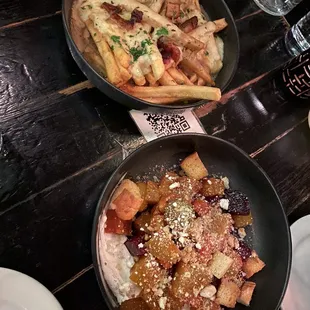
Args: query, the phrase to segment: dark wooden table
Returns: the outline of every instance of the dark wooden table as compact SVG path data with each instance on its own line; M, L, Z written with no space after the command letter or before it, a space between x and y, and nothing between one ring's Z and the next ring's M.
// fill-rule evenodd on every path
M106 309L95 278L90 251L90 238L95 207L99 195L107 179L123 159L123 150L133 150L145 142L125 108L114 102L91 86L72 59L65 41L61 17L61 4L59 0L5 0L0 2L0 266L19 270L37 279L53 292L65 309ZM268 15L257 8L251 0L226 0L236 20L241 42L241 54L238 72L220 102L207 104L195 110L208 134L226 139L234 143L250 154L268 173L281 197L290 222L310 213L310 132L307 119L309 104L281 97L272 87L273 70L285 63L289 58L284 48L282 39L289 26L310 9L306 0L285 19Z

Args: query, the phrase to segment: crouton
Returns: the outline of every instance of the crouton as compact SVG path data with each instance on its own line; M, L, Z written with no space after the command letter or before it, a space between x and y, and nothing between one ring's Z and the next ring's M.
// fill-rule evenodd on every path
M236 304L238 298L240 294L240 290L238 286L234 282L227 280L222 280L218 290L217 295L216 302L223 306L230 308L234 308Z
M149 181L148 181L146 185L146 188L145 199L148 204L155 204L159 202L161 194L160 196L160 194L158 186L155 182Z
M210 265L210 269L212 273L216 278L221 279L225 274L231 266L233 262L233 259L229 257L218 251L216 252L215 252L212 258Z
M170 268L180 260L180 251L176 244L172 241L170 236L163 230L160 230L158 233L154 234L150 240L146 243L148 250L154 257L156 257L161 264L164 268L168 269Z
M196 152L195 152L184 159L181 164L181 168L182 168L188 177L199 180L207 176L208 172L206 168L199 157L198 153Z
M144 212L140 215L136 219L133 224L135 229L138 231L141 231L146 233L150 233L151 232L147 229L149 228L152 217L151 213L146 211L147 212Z
M115 192L111 200L111 208L114 209L118 217L123 220L131 220L139 210L141 205L143 202L139 188L135 183L128 179L124 179L121 183Z
M254 290L256 286L256 283L248 281L246 281L243 285L241 289L241 292L239 297L237 301L242 304L246 306L249 306L251 301Z
M223 180L215 178L210 178L202 181L202 188L201 192L204 196L208 197L219 196L223 196L225 188Z
M243 264L243 270L246 274L246 278L248 279L254 275L256 273L260 271L265 267L265 263L261 260L260 260L258 256L250 256Z
M159 185L159 190L162 196L163 195L167 195L171 194L171 192L170 185L171 185L176 182L179 178L179 176L174 172L167 172L161 179Z
M141 212L145 210L147 208L148 204L145 198L146 194L146 185L147 187L146 183L142 182L138 182L136 183L139 188L141 196L143 200L143 201L139 209L139 212Z

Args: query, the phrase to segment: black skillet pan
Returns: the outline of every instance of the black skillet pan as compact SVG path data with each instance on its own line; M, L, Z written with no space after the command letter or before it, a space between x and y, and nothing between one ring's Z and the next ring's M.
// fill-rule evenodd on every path
M127 94L110 83L96 72L92 67L84 58L78 49L72 38L70 30L70 25L71 9L73 0L63 0L62 13L64 26L67 42L72 55L78 65L82 71L91 82L106 95L112 99L132 109L141 109L153 111L162 111L162 109L181 109L199 106L200 105L207 101L199 101L186 104L164 105L162 106L150 103ZM229 26L219 34L224 42L224 54L223 67L215 80L216 86L220 88L222 92L230 82L234 75L236 70L239 58L239 41L238 32L233 18L224 0L200 0L200 3L211 20L225 18Z
M117 309L115 299L105 281L101 270L98 252L98 222L113 190L124 176L134 178L140 176L159 177L174 165L179 165L180 161L192 152L197 151L202 160L206 165L210 173L220 174L229 178L231 188L240 190L248 196L254 221L252 231L248 233L249 242L266 264L266 267L252 278L257 285L250 307L245 307L239 304L235 309L268 310L275 310L279 308L286 289L291 265L291 243L289 226L279 198L273 186L264 171L244 152L229 142L211 136L200 134L180 134L161 138L148 143L141 147L124 160L109 180L99 200L94 221L92 240L92 247L93 261L98 281L102 292L109 309Z

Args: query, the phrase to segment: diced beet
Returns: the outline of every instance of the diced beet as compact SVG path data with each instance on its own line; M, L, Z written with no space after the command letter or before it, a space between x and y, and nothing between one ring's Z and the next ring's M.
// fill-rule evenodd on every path
M207 201L201 199L197 199L192 202L193 207L195 211L199 216L203 216L209 213L209 212L211 208L211 204Z
M125 245L132 256L141 256L145 254L146 252L144 244L144 240L143 236L138 235L140 236L135 236L131 238L128 238L126 242L125 241ZM143 245L143 247L140 246Z
M248 215L250 214L249 201L247 197L241 192L237 190L226 189L225 192L225 198L229 200L228 213L230 213L236 215Z
M246 260L247 258L251 256L252 252L252 251L244 241L240 240L239 241L239 246L236 250L240 256L241 256L242 260Z
M219 202L218 201L222 198L218 196L208 196L210 197L205 197L205 200L212 204L213 203Z
M105 233L112 233L124 235L130 235L132 230L131 228L132 222L131 220L127 221L120 219L117 215L115 211L110 209L111 210L107 210L106 214L107 218L105 225Z

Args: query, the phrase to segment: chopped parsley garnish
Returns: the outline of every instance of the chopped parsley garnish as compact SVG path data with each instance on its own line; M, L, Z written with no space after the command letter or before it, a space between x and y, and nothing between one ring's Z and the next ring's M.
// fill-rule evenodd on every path
M120 41L120 36L118 36L112 35L111 38L112 41L116 43L121 44Z
M208 50L207 52L206 50L205 55L208 56L209 54Z
M180 16L182 19L185 15L183 11L180 12Z
M139 48L133 47L129 49L130 54L133 56L133 60L135 61L141 56L146 54L147 52L145 47L143 48Z
M133 61L137 61L139 57L144 55L148 53L147 50L146 46L149 45L153 44L152 40L151 40L148 38L141 42L141 47L133 47L129 49L130 54L133 56Z
M111 45L111 50L114 51L114 47L115 46Z
M133 35L129 35L130 38L133 38L135 36Z
M149 39L146 39L142 41L141 44L142 48L143 48L147 45L151 45L152 43L153 42Z
M96 32L92 35L96 36L98 34Z
M168 31L165 27L161 27L161 28L157 30L156 35L161 36L167 36L168 35Z
M93 8L92 5L87 5L89 9L92 9Z
M146 30L142 31L146 34L148 34L148 32Z
M189 9L187 9L187 13L190 13L191 10Z

